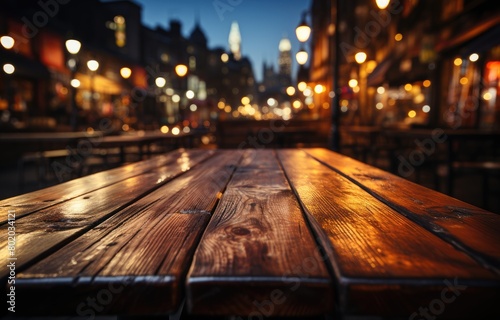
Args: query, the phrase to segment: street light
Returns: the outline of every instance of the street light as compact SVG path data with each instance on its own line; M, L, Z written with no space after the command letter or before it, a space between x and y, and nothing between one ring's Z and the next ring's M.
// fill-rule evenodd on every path
M376 3L379 9L383 10L383 9L387 8L388 4L389 6L390 0L376 0Z
M331 95L332 103L332 114L331 121L332 119L331 134L331 149L338 152L340 148L340 133L339 129L340 121L340 110L339 97L341 92L339 84L339 69L340 65L339 61L341 57L340 54L340 33L335 31L334 46L333 44L334 51L328 53L331 59L333 84L333 95ZM308 40L311 33L311 28L306 24L305 17L308 11L302 13L302 19L295 31L298 39L300 42L304 42ZM335 17L332 16L332 20L339 24L340 18L341 17L340 10L341 1L337 1L336 4ZM304 56L302 54L298 56Z
M91 72L91 94L92 110L95 111L97 110L96 101L94 95L95 95L94 90L94 79L95 73L98 69L99 68L99 64L98 61L92 59L92 60L87 61L87 66L88 68Z
M3 65L3 70L6 74L10 75L14 73L15 69L14 65L13 65L9 63Z
M180 77L184 77L187 73L188 69L186 65L182 64L180 64L175 66L175 70L176 74Z
M297 62L299 65L303 65L307 63L308 58L308 54L302 47L301 50L296 53L296 58Z
M70 39L66 41L65 44L67 51L71 54L76 54L80 51L81 45L81 44L78 40L72 39Z
M80 80L75 79L76 73L78 68L76 55L77 55L81 48L81 44L78 40L72 39L68 39L65 43L66 48L71 57L68 61L68 66L71 72L71 77L70 84L72 88L71 91L71 111L70 124L73 131L77 131L77 118L78 112L76 104L76 90L80 85Z
M306 64L308 59L308 54L303 47L303 43L305 43L309 38L311 33L311 29L307 23L306 20L306 16L308 12L309 11L304 11L302 14L302 19L295 31L296 33L297 38L302 44L301 44L301 48L296 54L296 59L298 64L302 66Z
M349 86L352 87L354 92L359 92L358 97L359 104L358 107L362 113L368 112L367 118L371 118L371 110L367 110L366 106L368 98L367 97L367 81L368 67L368 63L364 64L367 59L367 54L362 51L355 53L354 59L359 66L359 83L357 80L355 85L353 87L354 80L351 84L352 79L349 83Z
M131 75L132 74L132 70L131 69L127 67L124 67L120 69L120 74L124 79L128 79Z
M356 52L354 59L355 57L355 61L359 64L361 64L365 62L367 57L367 54L363 52L358 52L357 54Z
M13 48L15 43L15 41L12 37L8 36L4 36L0 37L0 42L3 47L8 50Z
M297 27L295 31L296 31L296 35L299 41L303 43L307 41L308 40L311 33L311 29L307 23L305 18L308 11L304 11L302 15L302 19L300 23Z
M99 67L99 63L95 60L89 60L87 63L87 67L88 67L90 71L95 72Z
M13 64L9 63L7 63L3 65L3 71L7 74L6 78L5 93L8 103L8 108L12 107L11 106L11 101L9 93L10 83L10 79L9 75L13 74L15 72L15 68ZM0 43L5 49L9 50L13 48L15 43L15 41L12 37L8 36L4 36L0 37Z
M160 77L155 78L154 82L156 86L156 91L155 89L156 97L156 103L155 114L157 114L161 108L162 106L162 102L164 103L168 102L163 99L166 97L164 97L162 88L165 87L166 83L167 83L166 79L164 77L158 76ZM168 105L166 105L167 111L168 114Z
M72 79L70 82L70 84L73 88L77 88L80 87L81 83L78 79Z
M155 79L155 83L158 88L161 88L165 86L166 84L166 79L162 77L158 77Z

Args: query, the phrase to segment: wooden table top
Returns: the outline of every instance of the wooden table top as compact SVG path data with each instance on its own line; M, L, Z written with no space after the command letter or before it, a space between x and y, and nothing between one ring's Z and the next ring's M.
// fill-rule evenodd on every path
M186 133L182 132L176 135L172 134L171 132L167 133L155 132L147 132L140 134L141 133L131 134L126 134L107 136L103 137L100 141L100 143L105 144L129 144L146 143L168 139L178 139L195 136L193 133Z
M183 308L189 314L208 316L239 316L248 317L333 315L421 318L421 311L442 319L466 316L474 319L486 315L500 315L500 216L449 197L334 152L319 149L246 150L178 150L156 157L1 201L3 230L15 232L15 239L0 238L2 244L0 274L7 293L15 291L15 311L19 314L46 316L83 316L100 315L139 316L172 314ZM9 262L15 262L14 283L8 282L13 273Z
M71 140L80 139L92 139L99 138L104 136L104 132L98 131L86 132L83 131L79 132L41 132L19 133L0 133L0 143L28 143L35 142L33 143L48 142L66 142Z
M485 129L463 128L454 129L450 128L385 128L380 131L383 133L390 136L413 137L417 138L427 137L431 137L434 135L446 136L451 138L468 139L482 139L487 138L492 139L496 139L500 138L500 130L496 129Z

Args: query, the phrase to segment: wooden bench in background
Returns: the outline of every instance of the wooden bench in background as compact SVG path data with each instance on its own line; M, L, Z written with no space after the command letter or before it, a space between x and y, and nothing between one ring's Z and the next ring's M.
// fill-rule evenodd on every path
M355 160L324 149L242 150L175 150L164 155L74 180L46 189L1 201L3 229L8 230L7 212L15 213L16 241L16 315L69 316L117 315L124 318L166 316L185 318L234 316L254 319L272 317L362 317L419 319L423 310L442 319L500 317L500 216L420 186ZM0 276L6 284L10 270L5 263L0 268ZM5 261L12 257L8 250L1 250L0 257ZM0 241L5 249L9 244L5 236Z
M230 149L233 148L237 149L250 148L256 149L267 148L281 148L321 146L325 146L330 127L328 121L320 120L299 120L295 119L286 121L279 119L274 119L270 120L232 120L220 121L217 123L216 138L218 148Z

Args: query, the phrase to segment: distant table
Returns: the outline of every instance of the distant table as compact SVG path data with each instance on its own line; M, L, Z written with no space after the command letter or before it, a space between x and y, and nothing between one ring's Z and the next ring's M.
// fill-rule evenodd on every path
M382 131L381 127L369 126L344 126L340 127L341 133L347 136L350 136L354 141L352 145L348 145L347 147L353 147L361 150L361 158L363 162L367 162L367 155L371 152L375 151L381 146L378 146L377 141ZM345 140L344 136L341 140ZM344 147L346 146L344 143Z
M146 154L150 155L150 145L157 143L165 144L169 143L172 149L182 147L193 147L193 140L195 136L193 133L184 133L182 132L178 134L155 132L142 132L126 133L119 135L107 136L102 138L97 145L97 147L106 149L113 148L120 148L120 158L122 163L125 162L126 152L126 148L132 146L137 147L138 151L139 159L142 159L144 154L144 148L146 148Z
M325 149L239 150L180 150L1 201L3 230L16 238L1 237L0 276L8 293L15 292L15 315L70 316L117 315L124 318L155 316L193 316L263 318L274 316L293 317L394 317L417 319L425 312L440 318L500 318L500 216L423 187L368 165ZM16 276L13 290L7 282L13 268Z
M44 132L22 133L0 133L0 145L14 145L18 146L20 144L37 149L36 151L46 151L52 148L63 148L68 145L73 146L78 141L82 139L97 139L103 137L104 133L99 131L87 132Z
M90 149L99 148L107 149L114 148L120 148L120 155L123 163L124 162L126 153L126 147L133 146L138 147L138 152L141 159L144 152L144 147L148 148L145 152L149 154L149 146L155 143L170 143L172 148L186 147L188 148L192 147L197 136L195 132L186 133L182 132L176 135L169 133L162 133L158 131L136 131L132 133L124 133L120 135L105 135L104 132L52 132L30 133L10 133L0 134L0 146L11 148L16 148L23 152L42 152L60 149L74 149L77 154L82 148L82 152L86 152Z
M419 147L414 140L418 140L419 144L424 148L428 148L430 150L423 150L425 156L439 152L439 145L446 145L445 164L448 172L447 179L447 189L449 194L452 194L453 188L453 163L457 160L456 143L471 141L479 141L483 142L488 141L494 143L496 147L497 156L500 156L500 130L468 129L444 129L440 128L428 129L421 129L410 128L406 129L384 129L383 134L388 138L399 141L402 139L412 139L415 148ZM474 156L480 156L478 153Z

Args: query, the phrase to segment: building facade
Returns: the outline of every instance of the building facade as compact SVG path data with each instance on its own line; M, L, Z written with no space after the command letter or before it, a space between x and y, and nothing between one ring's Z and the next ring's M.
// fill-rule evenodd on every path
M386 9L380 10L372 0L338 1L314 0L311 7L312 27L310 85L324 84L329 92L333 91L333 68L336 58L339 64L339 99L341 123L345 125L426 126L488 128L498 128L500 123L499 81L500 23L500 7L494 1L476 0L449 0L437 2L428 0L392 0ZM315 106L330 102L332 97L316 95ZM355 55L359 52L364 52L367 57L363 63L356 63ZM335 36L339 39L339 56L335 58ZM340 10L340 20L336 21L336 9Z
M14 48L0 47L0 64L12 66L14 72L1 72L0 77L0 106L2 130L62 130L75 129L72 120L80 130L89 126L98 127L102 118L111 119L119 130L159 128L163 125L198 125L218 119L220 114L225 112L217 108L218 102L225 101L236 104L244 96L252 94L255 88L252 66L248 58L241 56L241 38L238 57L222 48L209 49L207 38L199 22L184 36L181 22L173 20L168 23L168 28L158 26L154 29L141 25L142 8L132 1L120 1L102 2L98 0L62 2L58 1L36 3L28 0L1 0L2 10L0 14L0 36L11 36L15 42ZM81 49L74 56L66 50L65 43L67 39L75 39L81 42ZM180 76L176 69L180 64L187 67L187 74ZM88 68L89 60L97 61L98 67L93 71ZM166 82L156 81L162 77Z

